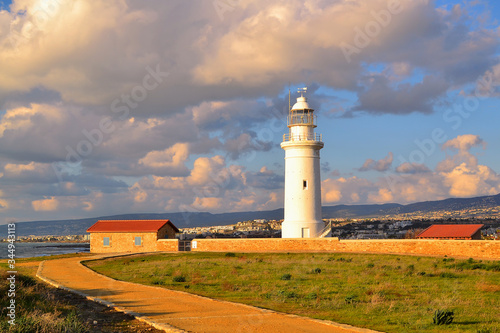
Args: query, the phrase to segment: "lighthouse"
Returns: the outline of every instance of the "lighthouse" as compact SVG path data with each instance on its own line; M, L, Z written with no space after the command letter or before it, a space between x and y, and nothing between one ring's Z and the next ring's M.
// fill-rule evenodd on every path
M282 238L309 238L320 237L324 228L324 224L321 217L321 193L320 170L320 149L324 146L321 135L313 131L317 126L314 110L309 107L305 94L308 88L299 89L300 96L297 101L289 111L288 122L289 134L284 134L281 146L285 151L285 164L284 219L282 226Z

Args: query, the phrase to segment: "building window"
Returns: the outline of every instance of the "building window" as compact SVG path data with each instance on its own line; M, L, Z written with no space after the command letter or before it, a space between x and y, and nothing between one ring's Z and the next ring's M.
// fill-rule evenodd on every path
M304 190L308 188L308 184L307 180L303 180L303 188Z
M141 246L142 244L142 237L137 236L136 238L135 236L135 246Z
M110 247L110 237L103 237L103 246L106 247Z

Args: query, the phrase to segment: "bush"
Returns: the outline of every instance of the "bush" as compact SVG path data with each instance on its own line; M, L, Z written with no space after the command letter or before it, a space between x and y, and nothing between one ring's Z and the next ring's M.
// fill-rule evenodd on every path
M305 297L306 300L316 300L318 298L318 294L314 292L307 294Z
M287 274L283 274L281 277L281 280L291 280L292 275L288 273L285 273Z
M164 280L158 277L154 277L151 281L152 284L155 285L163 285L165 284Z
M312 270L312 273L315 274L319 274L323 271L319 268L316 268Z
M299 298L299 295L296 293L292 291L279 290L277 294L277 295L288 299Z
M231 252L229 252L225 254L225 257L236 257L236 254Z
M186 282L186 278L183 276L177 276L173 277L173 282Z
M443 272L438 276L441 278L458 278L459 276L455 274L448 272Z
M434 313L433 320L433 324L438 325L448 325L452 323L454 318L454 313L453 311L443 310L436 310Z
M345 303L348 304L355 304L358 300L357 295L353 294L349 294L351 295L347 295L344 299Z
M373 268L375 265L373 263L369 263L368 265L367 263L367 268Z
M338 259L337 260L337 261L344 262L352 262L352 258L348 258L348 259L341 257Z

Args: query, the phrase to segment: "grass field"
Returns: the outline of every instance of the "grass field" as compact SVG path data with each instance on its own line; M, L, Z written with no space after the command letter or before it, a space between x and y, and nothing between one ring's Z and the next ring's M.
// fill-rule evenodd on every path
M183 253L169 254L142 255L86 262L87 266L98 272L116 279L184 291L213 298L244 303L264 308L389 332L466 332L500 333L500 262L491 261L459 260L448 258L358 254L299 254ZM433 315L436 310L448 310L454 312L454 319L451 325L433 325Z
M0 332L17 333L89 333L124 332L122 333L160 332L147 324L139 321L128 315L119 312L66 291L54 288L38 280L35 276L41 260L52 260L71 257L84 257L90 254L66 254L43 257L16 258L16 268L15 295L9 295L12 291L7 279L11 274L6 272L10 269L7 263L7 259L0 259L0 312L2 320L0 320ZM15 315L14 326L7 321L12 319L7 316L12 299L15 300Z

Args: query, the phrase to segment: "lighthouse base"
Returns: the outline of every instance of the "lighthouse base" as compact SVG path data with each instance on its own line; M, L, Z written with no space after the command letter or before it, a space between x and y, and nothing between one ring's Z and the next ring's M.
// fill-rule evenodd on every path
M282 238L314 238L319 237L325 226L323 220L317 221L284 221L282 224Z

